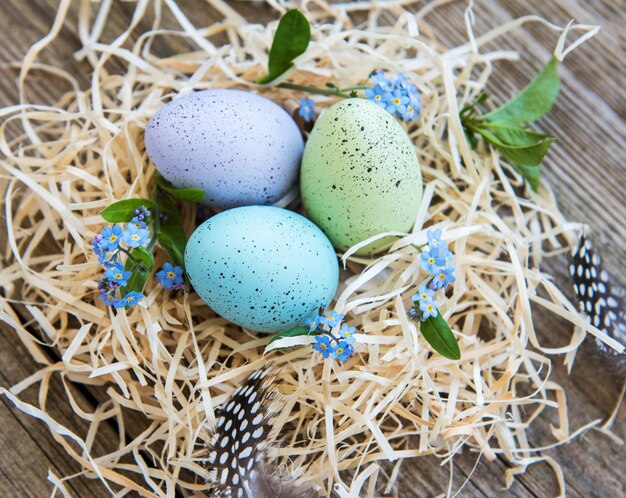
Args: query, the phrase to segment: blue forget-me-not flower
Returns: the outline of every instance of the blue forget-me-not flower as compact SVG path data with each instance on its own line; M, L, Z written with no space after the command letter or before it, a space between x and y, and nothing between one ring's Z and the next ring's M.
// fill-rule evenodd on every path
M167 289L176 289L181 287L184 283L183 274L183 269L179 266L175 266L168 262L164 264L163 269L156 273L157 279L162 286Z
M326 335L317 335L315 338L315 342L314 349L322 354L324 358L328 358L335 351L335 347L332 343L330 338Z
M418 288L418 292L412 296L414 302L420 301L424 301L433 300L435 291L427 287L425 283L422 283Z
M132 220L126 224L125 230L118 224L103 229L102 233L94 236L90 243L94 252L98 257L98 263L104 266L104 276L97 281L99 295L98 299L108 306L113 306L117 309L132 307L143 297L143 293L128 287L134 272L143 272L147 270L133 254L137 248L149 244L151 240L151 232L148 228L151 216L150 210L142 206L134 210ZM165 288L177 290L184 287L183 271L181 267L166 263L161 271L157 273L157 279ZM126 254L127 258L125 262L119 262L120 253ZM120 291L123 296L118 299Z
M388 92L392 91L395 87L391 80L387 78L384 71L377 71L370 76L370 80L384 92Z
M128 223L126 229L122 235L122 241L130 247L135 248L145 244L149 242L150 236L150 232L146 229L140 227L132 223Z
M399 74L394 78L387 78L384 72L378 71L370 76L370 80L374 83L374 86L365 90L365 94L367 99L386 109L389 112L402 120L407 122L415 120L419 115L421 108L421 97L417 87L408 80L403 74Z
M341 361L345 361L352 356L353 352L353 348L351 344L344 340L340 340L333 352L335 358L339 359Z
M441 256L440 247L429 247L420 253L421 265L422 268L430 273L435 273L443 264L444 260Z
M345 316L333 310L328 316L320 316L320 323L328 326L332 328L340 324L341 321Z
M127 307L132 307L143 297L143 293L134 291L128 293L120 299L115 301L113 304L116 309Z
M110 251L117 249L122 238L123 232L123 228L118 224L116 224L112 227L108 227L104 229L102 233L102 237L99 243L99 248L103 250Z
M315 103L312 99L304 98L304 97L299 100L300 106L298 112L301 117L307 122L312 121L315 116L315 112L314 107Z
M425 320L431 317L436 317L438 313L437 306L436 302L432 299L427 300L419 302L419 308L422 312L422 319Z
M350 344L354 343L356 340L354 334L356 334L356 328L354 327L349 327L347 323L343 323L340 329L340 335L342 339L346 342Z
M113 266L105 271L105 277L110 281L115 282L118 286L126 287L128 279L132 276L132 272L125 270L124 266L121 263L117 262L113 264Z
M325 358L339 359L341 361L345 361L354 354L354 348L353 344L356 340L356 328L340 322L346 317L342 314L334 310L325 316L322 311L326 306L321 306L320 311L305 319L305 324L309 329L308 334L316 333L314 349L322 353ZM338 336L333 332L339 324L341 325Z
M319 326L321 322L320 321L320 315L316 313L316 314L312 316L305 319L305 323L309 328L309 333L316 331Z
M441 238L441 229L427 231L428 242L422 249L420 256L420 263L423 270L427 271L430 275L426 281L419 285L417 292L411 297L414 303L413 307L409 310L409 316L414 319L423 321L438 316L438 306L435 296L436 291L444 289L451 283L455 281L454 273L455 267L453 262L454 256L445 242Z

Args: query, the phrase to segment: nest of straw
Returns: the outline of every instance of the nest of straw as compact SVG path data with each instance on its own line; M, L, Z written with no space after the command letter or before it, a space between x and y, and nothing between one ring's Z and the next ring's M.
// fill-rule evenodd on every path
M550 354L566 354L569 363L587 332L615 348L621 347L583 319L540 265L544 257L565 252L580 227L563 219L549 186L543 183L537 194L527 189L516 172L485 147L471 150L461 129L457 111L481 93L496 60L517 57L512 51L483 51L485 47L525 22L538 22L561 34L554 53L561 59L567 52L564 30L531 15L474 38L471 29L471 10L467 11L468 43L446 51L437 44L423 18L432 6L410 15L399 2L330 4L320 1L300 6L314 24L312 45L283 78L297 84L354 86L376 69L405 73L418 87L425 101L418 123L407 128L422 167L425 190L413 231L402 235L389 252L372 260L341 254L345 269L335 305L360 332L356 353L347 363L320 362L307 346L266 353L267 336L244 331L215 315L193 292L168 295L149 282L143 302L128 312L109 309L96 300L99 269L88 240L103 228L99 211L117 199L147 196L154 170L145 153L143 133L151 114L172 98L198 89L236 87L258 92L293 111L300 95L290 90L250 84L263 73L276 22L266 26L250 24L221 0L208 1L224 18L197 30L174 1L137 3L131 25L110 43L103 42L108 3L80 10L78 29L84 48L77 54L92 66L89 88L81 88L72 75L36 62L38 52L58 36L70 2L62 2L51 33L29 51L20 68L19 89L25 97L30 74L35 67L65 81L71 89L54 105L33 105L26 100L2 111L0 167L9 178L3 200L6 217L5 264L1 275L0 319L11 326L43 369L5 393L22 411L43 420L71 457L113 493L134 490L142 496L169 496L175 488L185 497L205 490L206 471L197 457L208 425L215 423L214 411L252 371L272 360L278 368L286 405L274 423L283 437L278 462L308 487L326 495L373 496L376 489L392 489L400 461L433 454L447 461L468 446L490 459L502 453L512 465L508 478L538 459L526 433L546 406L558 410L560 425L552 429L556 445L571 438L561 388L550 380ZM409 286L418 281L420 272L415 245L426 242L425 228L441 227L457 259L456 284L442 311L459 341L463 359L454 362L432 353L406 314L410 301ZM58 375L99 389L106 400L94 413L84 413L74 402L69 389L67 402L91 427L81 436L55 422L45 410L49 377ZM146 421L144 430L127 443L121 423L117 451L93 457L90 450L106 419L120 420L123 412ZM539 307L572 323L571 342L553 350L541 347L533 325L533 312ZM150 48L168 37L185 38L195 49L160 59ZM27 405L18 396L32 384L40 384L39 406ZM140 20L153 8L153 28L129 42ZM162 10L168 9L180 27L160 29ZM566 31L583 33L575 44L594 34L591 26L569 26ZM187 234L195 228L195 214L190 207L183 216ZM41 351L55 347L61 359L53 364ZM315 96L318 107L332 105L333 97ZM222 33L229 43L216 47L209 39ZM6 136L9 122L22 130L16 138ZM397 463L393 472L380 472L384 461ZM63 481L52 475L55 488L63 489ZM40 336L24 328L29 319ZM110 61L124 69L109 73Z

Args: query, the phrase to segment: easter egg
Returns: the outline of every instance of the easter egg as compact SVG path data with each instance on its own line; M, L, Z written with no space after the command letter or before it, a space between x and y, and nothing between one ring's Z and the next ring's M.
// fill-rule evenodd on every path
M268 205L276 202L297 184L303 145L302 135L290 115L274 102L256 94L233 89L212 89L193 93L166 104L150 119L145 132L145 142L147 153L158 171L177 188L196 188L205 191L204 204L217 209L248 205Z
M281 208L266 206L247 206L224 211L207 220L195 230L188 241L185 253L185 267L191 283L198 294L215 312L230 321L245 328L262 332L279 332L304 323L305 318L320 305L331 301L337 289L339 274L338 261L331 243L321 230L301 215Z
M330 107L318 118L305 146L302 162L300 182L303 204L309 217L324 231L338 250L344 251L354 245L380 233L410 231L415 221L422 195L422 184L420 167L411 141L401 126L387 111L374 103L363 99L346 99ZM371 255L388 248L395 238L385 237L360 249L356 254Z

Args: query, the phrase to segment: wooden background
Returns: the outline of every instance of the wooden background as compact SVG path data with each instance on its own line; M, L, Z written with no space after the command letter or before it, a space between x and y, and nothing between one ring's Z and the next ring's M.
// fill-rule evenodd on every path
M626 5L620 0L587 1L503 0L476 0L476 33L523 14L537 13L562 26L570 20L604 26L599 35L568 56L561 72L564 86L556 107L541 123L541 127L559 137L544 163L544 177L552 184L565 214L571 219L588 222L595 230L597 244L602 248L606 267L618 283L625 286L624 264L626 253L625 205L626 171L626 93L624 88ZM0 497L49 496L52 485L46 480L49 468L62 477L78 470L39 422L20 413L4 398L0 398ZM563 466L569 497L624 497L626 461L623 445L597 431L591 431L574 442L546 453ZM553 379L566 388L572 430L596 418L607 418L617 401L623 381L619 368L599 355L589 339L580 351L571 375L567 375L560 357L555 357ZM14 72L4 64L21 59L30 45L49 31L59 0L1 0L0 11L0 107L18 102ZM525 53L521 64L499 63L488 88L495 101L501 101L525 84L548 58L558 35L534 24L510 37L509 46ZM559 488L547 464L537 464L518 477L510 489L504 490L504 472L508 467L503 458L492 462L481 461L470 483L465 486L460 496L470 497L493 496L554 496ZM445 492L450 468L440 467L436 458L404 462L399 479L398 496L432 496ZM38 369L11 331L0 324L0 384L9 387ZM71 55L80 47L75 25L77 8L73 5L71 17L57 42L42 54L42 59L80 76L80 82L87 85L88 66L76 63ZM454 2L427 19L444 45L453 46L466 40L463 18L466 2ZM565 345L572 330L561 323L539 315L537 325L545 346ZM247 2L230 2L249 20L263 22L278 17L269 7ZM77 497L107 496L100 483L83 478L69 482L68 489ZM208 24L215 14L202 1L179 1L196 25ZM86 426L62 404L49 403L48 410L61 423L81 433ZM473 468L476 456L467 452L454 462L454 491L459 488ZM42 78L31 87L29 100L48 104L58 93ZM549 423L553 421L548 414L534 426L529 438L534 445L551 444ZM134 5L116 0L110 22L118 29L129 21ZM563 259L548 262L547 266L570 295ZM92 411L99 394L74 387L79 402L87 411ZM619 411L613 433L622 439L626 436L624 410ZM65 398L60 382L51 384L51 400ZM36 402L36 392L26 391L25 401ZM107 440L96 443L96 452L106 447Z

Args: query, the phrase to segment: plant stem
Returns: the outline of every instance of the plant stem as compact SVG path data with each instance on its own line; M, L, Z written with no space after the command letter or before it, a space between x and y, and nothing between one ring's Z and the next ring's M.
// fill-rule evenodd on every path
M325 335L331 338L332 341L338 342L339 340L339 338L335 336L332 332L321 329L322 334L320 335Z
M348 91L359 90L365 90L371 87L370 86L360 85L359 85L358 86L343 88L340 89L340 91L344 92Z
M420 245L412 244L410 244L421 252L419 253L421 253L424 247L428 246L428 243Z
M154 223L153 232L153 237L150 243L149 249L152 250L157 241L159 230L160 232L160 209L159 198L160 190L156 184L155 185L153 195L154 202L155 206L153 216L153 225Z
M468 119L462 119L462 123L466 128L476 132L479 132L479 128L482 124L487 122L487 120L482 117L476 117L478 118Z
M335 96L350 98L350 95L342 92L342 90L351 90L349 89L327 89L329 90L319 88L299 85L288 83L282 83L276 86L287 89L296 90L313 94Z
M154 196L153 195L155 207L152 214L153 228L150 242L147 248L147 251L152 252L157 241L157 236L159 229L159 222L160 212L158 200L158 189L155 189Z
M156 230L154 230L152 234L151 239L148 245L146 250L149 252L151 252L154 248L155 245L157 241L156 234Z
M133 268L137 268L141 271L147 273L147 269L132 256L131 252L123 248L119 247L118 246L118 251L123 253L126 254L133 264Z

